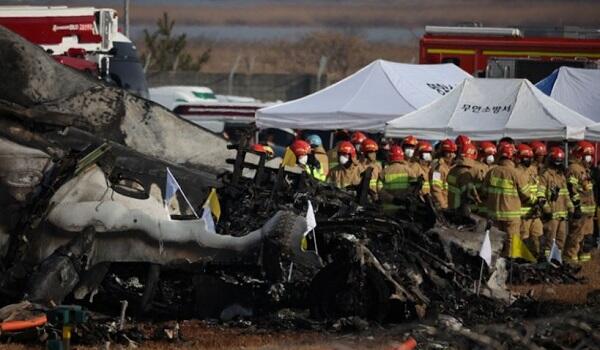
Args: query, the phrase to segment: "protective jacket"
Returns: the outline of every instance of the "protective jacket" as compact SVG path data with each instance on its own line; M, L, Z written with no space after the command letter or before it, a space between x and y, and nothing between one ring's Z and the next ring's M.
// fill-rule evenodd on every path
M431 170L431 165L427 163L421 162L417 162L418 166L417 168L416 166L417 172L417 178L422 177L423 179L423 184L421 189L421 193L424 194L428 194L431 192L431 188L429 179L429 175Z
M431 187L431 193L433 200L440 208L444 209L448 209L448 184L447 180L448 174L451 168L450 163L446 158L441 158L433 161L431 170L429 175L429 179Z
M585 216L595 216L596 207L594 195L594 189L590 170L585 167L580 160L575 160L570 162L568 170L568 178L571 200L574 202L580 201L581 213Z
M325 150L322 146L318 146L313 149L314 157L319 161L321 168L320 168L322 173L326 176L328 174L329 170L329 158Z
M361 175L360 167L356 161L352 161L351 165L347 167L341 164L337 165L335 168L331 169L327 177L327 181L333 184L339 188L345 188L349 186L355 185L359 185L361 180Z
M497 166L490 169L485 178L484 184L486 211L488 218L498 221L520 221L521 217L521 202L531 204L535 201L536 197L532 191L530 185L523 174L517 170L514 163L508 159L502 159Z
M540 176L540 181L538 187L538 196L544 196L547 200L543 208L543 212L555 220L567 218L569 213L573 211L573 204L571 200L567 186L567 180L562 170L557 169L553 167L546 167Z
M538 195L539 176L538 172L538 168L533 164L527 167L521 164L517 165L517 169L521 174L529 186L531 197L537 199ZM532 205L529 201L523 201L521 208L521 218L528 219L538 217L542 213L536 213Z
M395 196L408 192L416 178L416 174L413 167L412 167L405 161L394 161L384 169L382 173L383 185L383 189L387 192Z
M370 181L369 186L372 191L377 192L382 189L382 184L383 174L382 176L383 169L379 161L373 161L366 158L361 161L361 169L363 172L368 168L373 168Z
M450 169L447 179L448 185L448 207L451 209L459 209L463 203L471 203L474 208L479 203L481 203L480 192L482 183L485 177L485 171L481 164L475 160L467 158L461 158L456 162L455 166Z

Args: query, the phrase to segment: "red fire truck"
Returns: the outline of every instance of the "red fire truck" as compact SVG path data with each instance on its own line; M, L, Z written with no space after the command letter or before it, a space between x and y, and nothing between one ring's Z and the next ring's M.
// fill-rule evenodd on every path
M586 67L597 65L600 59L600 38L598 31L588 32L573 31L561 36L550 33L531 33L515 28L477 27L458 27L426 26L424 35L420 41L420 64L453 63L475 76L484 77L507 77L527 78L535 82L550 74L553 70L563 65L579 67Z
M55 59L59 62L78 70L86 72L131 91L144 97L148 96L146 82L136 49L132 42L118 31L118 16L114 9L86 7L49 6L0 6L0 25L18 34L33 43L39 45Z

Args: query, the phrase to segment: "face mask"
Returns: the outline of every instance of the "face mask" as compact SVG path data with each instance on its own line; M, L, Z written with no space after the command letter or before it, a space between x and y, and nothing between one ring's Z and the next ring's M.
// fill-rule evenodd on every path
M532 161L530 158L525 158L521 161L522 163L525 167L529 167L531 165Z
M563 167L563 162L561 161L555 161L557 162L553 162L554 166L557 168Z
M432 159L431 153L423 153L422 155L422 159L425 161L431 161Z
M366 155L369 160L374 161L376 160L376 153L372 152L368 153L366 154L368 155Z
M412 148L406 148L404 151L406 157L408 158L412 158L414 154L414 149Z
M307 155L303 155L298 158L298 163L304 165L307 163L308 157Z
M585 155L584 157L584 161L587 163L592 163L592 156L590 155Z
M493 164L495 160L494 156L492 155L488 155L486 158L486 163L489 165Z
M360 144L356 144L355 147L355 148L358 154L359 152L360 154L361 149L361 145Z
M343 165L347 164L349 160L349 157L347 156L342 155L340 156L339 157L339 163Z

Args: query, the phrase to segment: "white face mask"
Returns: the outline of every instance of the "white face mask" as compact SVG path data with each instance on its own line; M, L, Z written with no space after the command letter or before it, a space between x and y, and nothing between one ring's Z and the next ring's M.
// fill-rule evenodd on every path
M423 153L422 155L422 159L425 161L431 161L432 159L431 153Z
M355 148L358 154L361 150L361 144L357 144L356 143Z
M404 151L406 157L408 158L412 158L414 154L414 149L412 148L406 148Z
M307 155L303 155L298 158L298 163L304 165L307 163L308 157Z
M339 157L339 163L343 165L344 165L349 161L349 157L347 156L342 155L340 156Z
M587 163L592 163L592 156L590 155L585 155L584 157L584 161Z
M495 160L494 156L492 155L488 155L486 158L486 163L489 165L493 164Z

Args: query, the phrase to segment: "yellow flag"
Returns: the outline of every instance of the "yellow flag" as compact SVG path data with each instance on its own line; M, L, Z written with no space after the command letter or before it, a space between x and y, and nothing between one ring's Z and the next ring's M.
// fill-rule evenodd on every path
M518 234L513 234L511 241L510 258L521 258L531 262L536 262L536 259L525 245Z
M287 147L282 161L281 166L295 166L297 161L295 155L289 147Z
M212 214L216 217L217 221L219 220L221 213L221 209L219 200L217 194L216 189L213 188L210 193L208 197L206 202L205 207L208 206L211 210Z

